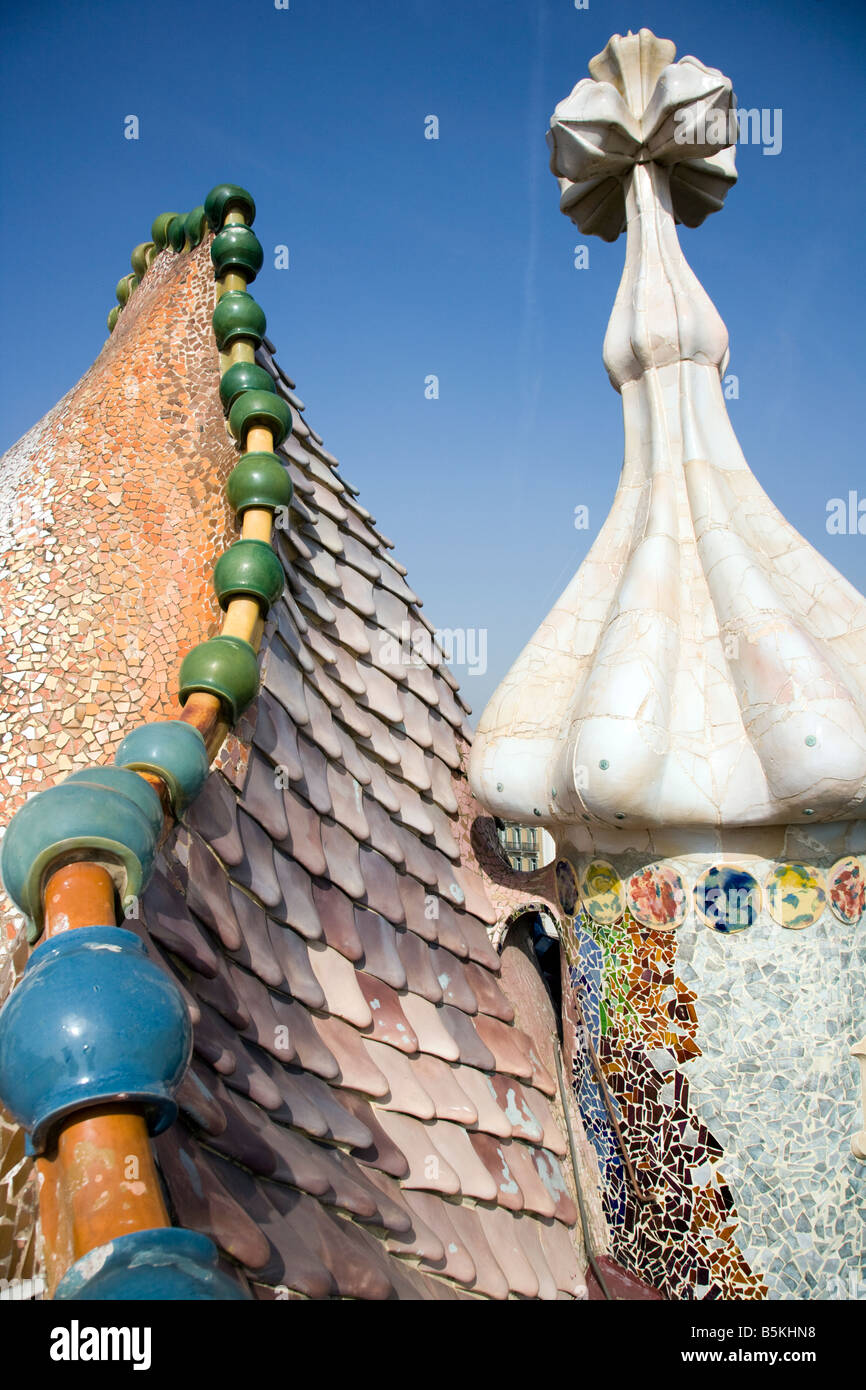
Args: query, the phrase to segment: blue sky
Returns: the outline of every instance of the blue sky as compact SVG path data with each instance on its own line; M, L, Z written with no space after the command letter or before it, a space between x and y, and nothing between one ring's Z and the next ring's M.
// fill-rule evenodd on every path
M77 381L101 349L116 282L159 211L194 207L217 181L239 181L254 193L266 264L254 287L284 368L295 377L309 417L397 548L434 624L487 630L487 674L458 673L476 714L582 559L608 511L623 455L620 403L603 370L600 347L623 264L624 246L582 237L560 213L544 137L550 115L613 33L645 26L732 77L740 105L783 109L783 150L774 158L741 144L738 181L721 213L681 237L687 257L727 322L741 397L728 407L753 472L791 521L861 590L866 589L866 535L829 535L827 500L866 490L859 408L861 402L864 44L861 6L855 0L601 3L576 11L573 0L294 0L278 11L271 0L71 4L7 9L1 67L4 95L3 186L7 210L0 450L12 443ZM590 244L589 269L573 268L576 242ZM290 247L290 270L272 267L277 244ZM140 117L139 141L122 136L127 114ZM424 139L425 116L439 116L439 141ZM589 506L589 530L573 529L578 504ZM440 378L439 400L424 399L429 374Z

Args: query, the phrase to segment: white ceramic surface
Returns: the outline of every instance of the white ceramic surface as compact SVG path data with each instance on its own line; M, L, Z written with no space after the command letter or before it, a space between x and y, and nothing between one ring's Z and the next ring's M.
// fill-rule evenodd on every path
M506 819L630 828L759 826L863 818L866 793L866 600L796 532L767 496L747 466L728 417L721 384L729 356L726 326L681 254L675 222L696 225L720 204L735 179L734 148L676 141L677 130L700 136L707 111L727 112L734 102L729 81L691 56L674 63L674 46L642 29L639 35L615 36L552 118L549 141L563 209L581 229L611 239L627 224L625 267L604 344L604 365L623 402L626 453L612 509L584 563L495 692L479 723L470 764L471 789L486 806Z

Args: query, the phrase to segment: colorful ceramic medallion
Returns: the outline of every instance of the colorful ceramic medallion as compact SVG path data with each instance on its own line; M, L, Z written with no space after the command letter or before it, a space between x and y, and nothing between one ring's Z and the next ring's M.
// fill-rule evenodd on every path
M774 920L784 927L799 930L813 925L821 915L827 903L827 893L823 876L820 871L799 863L777 864L768 876L765 885L765 894L767 907Z
M828 889L831 909L836 917L844 923L853 925L860 921L866 906L866 881L860 860L855 855L838 860L828 872Z
M746 869L730 864L718 864L707 869L696 882L694 893L695 911L700 921L717 931L728 934L739 932L755 924L760 914L762 901L761 888L757 879Z
M669 864L657 863L646 866L631 877L627 889L627 905L632 916L643 926L662 929L672 929L678 927L684 919L687 905L687 894L681 875Z
M568 917L573 917L577 909L578 901L578 884L576 874L570 863L566 860L561 859L556 861L555 872L555 880L558 903L563 914Z
M580 883L581 898L586 909L593 921L602 926L612 926L621 920L624 912L622 885L615 868L607 861L598 859L590 862L583 870Z

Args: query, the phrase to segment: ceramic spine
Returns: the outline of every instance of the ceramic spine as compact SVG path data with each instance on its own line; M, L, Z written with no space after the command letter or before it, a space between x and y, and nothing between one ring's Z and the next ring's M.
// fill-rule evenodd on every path
M117 305L112 308L107 319L109 335L114 331L120 315L156 257L167 247L178 253L198 245L205 233L207 222L204 206L200 205L184 216L173 212L161 214L155 219L151 229L151 240L140 244L134 248L130 260L133 272L124 275L118 283L116 290Z
M56 1157L45 1154L38 1160L48 1211L64 1205L73 1235L66 1257L54 1261L73 1297L118 1297L99 1288L98 1268L88 1253L113 1249L119 1241L154 1243L159 1254L146 1297L244 1297L217 1270L213 1243L197 1236L201 1248L175 1248L151 1159L146 1136L173 1123L175 1095L191 1053L191 1030L185 1003L174 981L146 959L140 941L118 928L115 904L145 889L166 814L178 815L202 788L220 725L212 721L207 741L195 719L151 723L129 733L118 749L115 766L86 769L27 802L10 824L3 846L3 877L11 896L30 919L30 940L36 940L45 923L48 937L0 1014L0 1052L4 1059L3 1096L29 1132L35 1153L56 1143ZM253 369L235 383L231 404L246 396L239 410L241 449L276 463L285 479L284 489L262 462L252 468L255 486L240 487L241 538L221 558L214 581L225 616L220 635L190 652L181 669L181 701L200 691L216 699L221 713L234 721L258 691L257 648L263 616L282 588L282 569L270 542L273 511L291 495L288 479L272 452L291 428L288 407L274 395L272 405L252 359L265 327L264 315L245 290L262 263L261 247L250 229L255 210L249 194L226 184L188 215L163 214L153 223L152 240L138 245L131 255L132 272L119 281L110 332L157 254L169 246L178 254L200 243L208 226L225 235L214 258L218 276L217 307L227 292L233 300L213 324L222 347L221 374L241 362ZM65 1139L82 1125L91 1127L102 1152L119 1155L133 1146L153 1172L137 1223L124 1217L122 1203L110 1203L97 1220L77 1203L79 1175ZM89 1000L86 1066L62 1048L64 1009L74 1000ZM123 1001L137 1017L144 1008L147 1025L124 1051L110 1044L122 1026ZM48 982L56 995L47 1025L38 1026L34 1005ZM130 1276L124 1259L118 1258L117 1287L126 1287ZM93 982L99 967L113 972L111 981Z
M179 815L202 787L210 760L229 722L235 722L258 691L257 652L265 615L282 590L282 567L272 545L274 513L291 502L291 482L275 451L291 431L291 413L286 402L277 396L271 376L253 361L266 326L264 314L246 290L263 263L262 247L252 230L256 207L251 196L237 185L223 184L212 189L204 203L185 215L164 212L153 221L150 241L140 243L131 254L132 271L119 280L111 328L156 256L169 247L178 254L200 243L208 227L215 234L211 252L217 279L214 327L220 354L220 393L242 454L227 487L228 498L240 517L241 536L217 561L213 582L224 616L220 633L192 650L181 664L179 696L185 712L180 720L155 722L129 733L118 750L115 769L92 769L82 785L79 774L31 801L12 822L5 846L4 870L20 884L17 900L32 922L31 941L42 932L43 890L52 861L87 851L92 863L107 862L120 894L134 895L147 883L157 836L156 827L141 830L142 811L129 802L129 782L117 787L115 773L123 779L130 770L161 814ZM72 822L62 843L43 831L58 809L69 819L68 805L83 806L87 801L89 819L75 835Z
M218 185L205 200L206 217L215 237L210 250L216 278L216 303L212 320L220 358L220 395L229 417L229 426L243 454L226 487L229 500L240 514L241 537L220 557L214 571L214 587L224 615L220 633L189 652L180 669L180 699L193 719L199 713L192 696L219 700L221 716L234 722L259 690L256 655L267 610L282 591L282 567L272 545L274 512L290 502L291 488L287 473L274 452L291 430L291 414L285 402L277 396L270 375L255 364L255 352L265 332L265 316L247 289L263 263L262 249L250 226L255 216L255 203L246 191L234 185Z

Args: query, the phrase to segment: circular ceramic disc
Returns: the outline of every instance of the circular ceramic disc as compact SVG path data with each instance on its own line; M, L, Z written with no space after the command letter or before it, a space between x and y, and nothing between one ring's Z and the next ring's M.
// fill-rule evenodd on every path
M838 860L828 872L828 887L831 910L838 919L849 925L855 925L862 917L866 903L866 881L860 861L854 855Z
M602 926L612 926L620 921L624 913L624 905L621 881L613 865L601 859L597 859L590 862L582 871L580 883L581 898L586 909L593 921Z
M629 879L627 890L627 905L632 916L643 926L658 929L673 929L681 925L685 917L687 906L687 894L681 875L670 865L663 863L646 865Z
M717 864L706 870L697 881L694 892L695 912L701 922L719 932L729 934L745 930L758 920L762 904L761 886L753 874L746 869L732 864Z
M783 927L796 930L801 930L814 924L823 913L827 900L827 893L823 876L819 870L797 863L779 864L768 874L765 884L765 897L767 908L773 918Z

